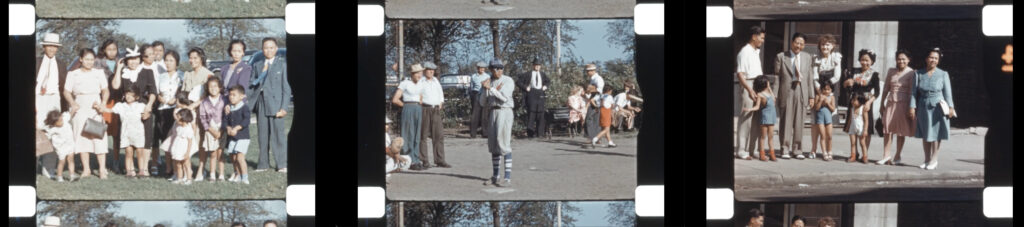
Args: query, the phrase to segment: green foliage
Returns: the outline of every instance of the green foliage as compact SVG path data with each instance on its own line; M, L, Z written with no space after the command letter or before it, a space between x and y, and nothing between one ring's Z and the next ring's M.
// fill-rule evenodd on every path
M263 219L259 218L270 215L269 210L265 208L258 203L253 201L189 201L186 206L189 211L189 216L193 217L193 224L201 226L227 226L234 222L242 222L248 225L256 223L262 223Z
M607 221L615 226L635 226L637 217L635 211L635 203L632 201L624 201L620 202L615 202L609 203L608 212L605 217Z

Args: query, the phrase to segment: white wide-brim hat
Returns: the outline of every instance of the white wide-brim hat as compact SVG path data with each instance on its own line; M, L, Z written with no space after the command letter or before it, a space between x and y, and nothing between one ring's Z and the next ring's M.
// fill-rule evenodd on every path
M40 44L44 46L47 45L62 46L62 45L59 40L59 35L55 33L48 33L44 34L43 39L40 43Z

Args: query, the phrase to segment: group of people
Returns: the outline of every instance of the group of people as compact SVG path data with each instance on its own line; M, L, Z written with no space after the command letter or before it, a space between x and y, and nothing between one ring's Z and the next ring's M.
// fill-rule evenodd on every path
M150 150L157 149L164 151L164 175L177 184L189 184L193 181L225 181L249 183L246 156L250 141L250 116L255 115L258 127L260 156L256 172L269 170L269 151L274 151L279 172L287 172L287 149L284 120L291 92L287 77L287 66L283 57L277 57L277 41L271 37L261 40L265 60L250 65L242 61L247 46L242 40L232 40L225 51L233 62L222 67L218 76L206 68L206 52L200 47L189 48L187 55L192 71L179 70L180 56L175 50L166 50L160 41L124 49L128 52L119 59L118 44L113 40L107 40L97 48L99 53L89 48L78 50L78 59L69 67L55 56L60 45L58 34L46 33L41 43L44 55L37 59L36 107L37 141L48 140L57 155L58 162L55 176L51 176L44 163L43 174L64 183L64 166L68 167L70 181L91 176L90 154L96 154L99 166L99 178L107 179L106 156L108 152L106 136L111 135L117 160L121 149L125 149L124 174L131 178L158 175L160 154ZM225 151L235 171L226 179L222 156ZM83 167L80 177L76 173L74 155L79 153ZM193 178L191 156L199 153L200 163ZM204 165L208 165L208 174L204 173Z
M764 213L760 209L754 208L749 211L748 214L749 218L746 223L746 227L762 227L764 224ZM826 216L818 219L817 226L822 227L834 227L838 225L833 218ZM795 227L804 227L807 222L806 218L799 215L794 215L790 221L790 226Z
M48 216L43 219L42 227L61 227L61 218L54 216ZM265 220L262 225L264 227L275 227L280 226L276 220ZM229 227L246 227L246 224L241 222L233 222ZM108 222L102 226L105 227L116 227L121 226L114 222ZM157 224L152 227L166 227L162 224Z
M469 136L474 139L478 134L487 138L492 164L492 177L485 185L507 186L511 184L512 153L511 142L514 113L513 92L517 86L525 93L524 102L527 112L527 127L528 137L538 137L546 131L546 92L550 84L547 74L541 71L543 64L537 57L532 63L532 70L519 76L518 82L504 74L504 63L496 58L489 63L477 62L477 72L471 76L469 95L472 108ZM428 152L424 146L420 146L421 141L429 138L433 141L434 161L437 167L451 168L444 160L444 149L441 120L443 111L444 94L435 75L436 65L431 62L410 65L410 78L400 83L391 101L394 105L402 107L401 120L401 137L393 139L386 133L385 147L387 158L386 173L405 169L424 170L432 167L427 161ZM630 81L625 83L623 92L616 96L612 95L612 86L605 85L594 64L588 64L585 69L590 82L585 94L580 86L574 87L567 103L570 108L570 124L586 123L587 138L593 147L602 136L607 140L609 147L615 147L609 132L614 114L616 122L624 122L631 130L634 116L641 108L631 106L631 100L643 101L631 92L633 85ZM504 178L499 185L500 171L504 163ZM385 131L389 129L390 119L386 119Z
M751 160L756 145L760 161L777 161L773 142L774 126L778 123L783 159L816 159L819 145L822 151L821 158L826 161L832 160L832 119L837 113L837 98L832 91L840 86L851 97L843 101L849 109L843 130L849 134L851 145L848 162L868 163L868 150L872 134L884 135L884 155L876 164L897 165L901 163L901 154L906 137L922 138L926 158L919 168L931 170L938 166L937 155L941 140L948 140L950 130L949 119L956 117L948 72L937 67L943 52L938 48L928 50L924 69L915 70L909 67L911 52L899 49L895 54L896 68L889 70L884 79L872 68L876 60L876 52L865 48L858 52L859 71L841 70L841 54L834 50L838 45L834 36L827 34L821 36L818 41L821 54L816 56L803 52L806 36L800 33L793 34L789 50L776 55L774 72L779 81L778 92L772 90L769 78L762 72L759 53L765 39L763 28L755 26L750 28L749 39L738 54L736 76L740 83L741 112L737 132L737 158ZM806 110L812 111L812 146L810 154L802 152L802 132ZM874 102L880 102L881 125L876 126L871 108ZM889 156L893 136L897 137L897 150L894 156ZM883 79L885 86L880 89L879 82Z

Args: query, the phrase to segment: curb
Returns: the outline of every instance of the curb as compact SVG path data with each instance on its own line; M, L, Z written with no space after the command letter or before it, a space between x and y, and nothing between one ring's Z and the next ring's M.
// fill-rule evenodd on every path
M917 180L937 180L960 179L984 179L984 171L949 171L937 172L933 171L917 172L902 172L830 172L810 174L790 175L784 176L780 174L760 175L736 176L734 180L736 187L758 188L789 185L794 185L810 183L815 184L838 183L863 182L892 181Z

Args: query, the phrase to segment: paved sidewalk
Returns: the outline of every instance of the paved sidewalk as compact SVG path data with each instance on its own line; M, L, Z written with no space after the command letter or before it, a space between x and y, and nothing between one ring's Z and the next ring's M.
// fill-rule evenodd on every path
M988 129L980 128L973 133L967 130L954 130L951 134L950 140L943 141L938 156L939 164L936 170L925 170L918 167L924 160L922 140L915 138L907 138L902 155L903 164L898 166L886 165L877 165L873 162L883 158L884 139L880 137L873 137L868 152L869 164L858 162L846 163L850 153L850 138L837 127L833 134L833 161L827 162L822 160L820 150L817 159L781 159L782 152L777 151L776 155L780 157L777 162L761 162L755 155L753 160L734 159L735 188L739 197L747 190L763 192L775 189L783 190L796 188L810 190L827 187L833 184L841 184L864 189L881 188L917 187L935 185L944 185L944 187L982 187L984 176L984 135ZM804 145L810 140L810 129L804 129ZM895 153L896 143L894 138L891 153ZM810 147L806 146L805 152L810 152ZM778 150L778 136L775 142Z
M392 174L386 189L387 198L400 201L445 200L472 201L495 200L612 200L633 199L636 185L636 133L621 133L612 135L613 141L619 146L614 148L599 147L590 149L581 148L580 144L587 140L583 138L554 137L549 141L545 139L513 139L511 144L513 148L512 185L507 187L486 186L482 183L490 178L492 171L491 155L487 152L487 138L477 139L445 137L445 159L453 168L431 168L425 171L408 171ZM429 145L430 141L424 141L423 145Z

